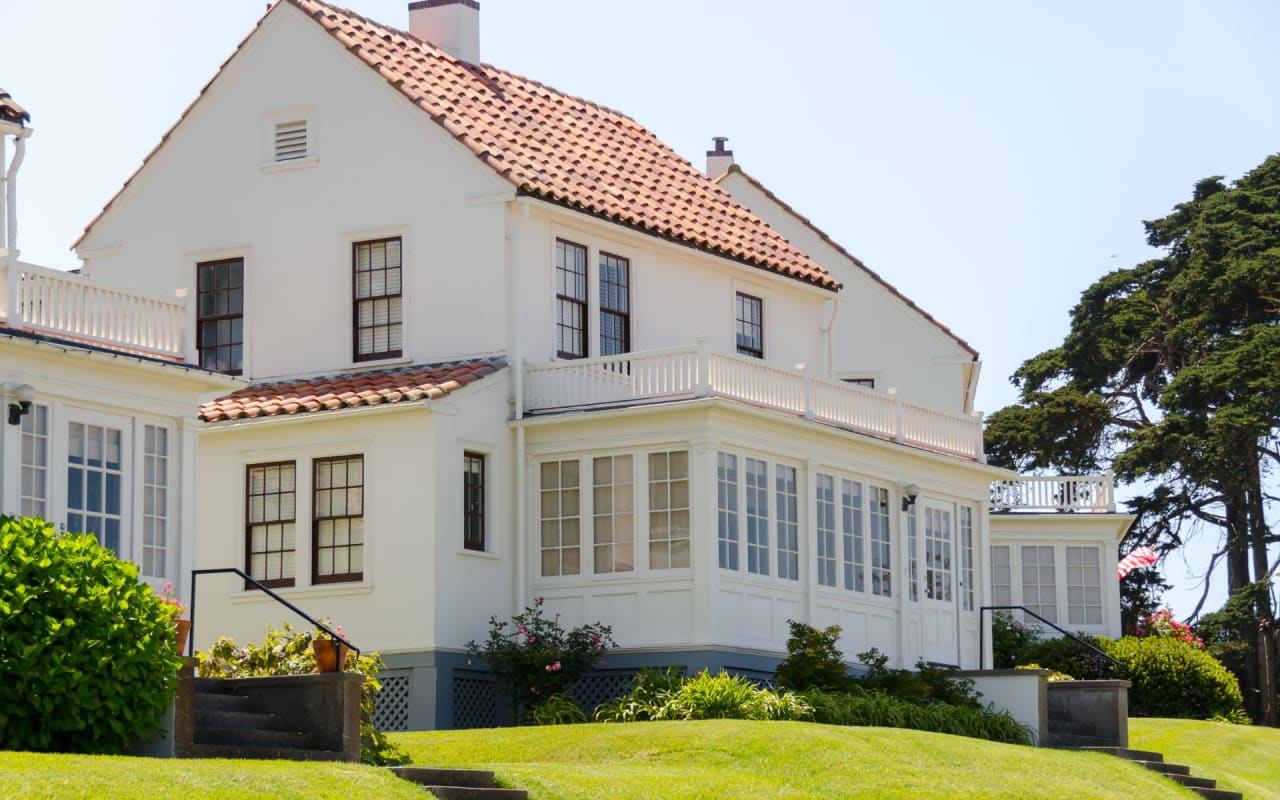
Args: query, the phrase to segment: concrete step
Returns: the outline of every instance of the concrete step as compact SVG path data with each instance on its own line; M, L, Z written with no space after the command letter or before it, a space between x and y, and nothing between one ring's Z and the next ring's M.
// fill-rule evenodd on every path
M194 740L196 744L239 746L255 748L308 749L311 743L311 734L296 731L270 730L251 728L197 726L194 731Z
M1193 787L1189 787L1193 791L1208 800L1243 800L1243 794L1236 791L1213 788Z
M201 709L197 708L195 712L195 723L197 727L228 728L258 729L267 730L289 730L289 722L276 714L252 711L226 711Z
M195 709L201 710L242 711L248 710L250 702L247 697L235 694L219 692L198 690L193 693Z
M390 770L400 778L426 786L446 786L480 788L491 788L495 786L493 771L454 769L440 769L417 767L391 767Z
M1076 749L1091 752L1100 752L1136 761L1163 763L1164 758L1162 753L1110 746L1082 746L1066 749Z
M1109 749L1109 739L1088 735L1067 733L1058 731L1050 730L1048 737L1048 746L1060 749L1071 749L1096 751Z
M527 800L527 791L522 789L488 788L448 786L437 786L425 785L424 788L441 800Z
M1211 789L1216 788L1216 781L1215 779L1179 774L1169 774L1168 777L1189 788L1200 788Z
M200 758L276 759L303 761L341 761L343 756L342 752L294 748L245 746L222 744L204 744L198 743L192 746L191 757Z
M1190 775L1190 769L1188 766L1164 762L1156 762L1139 760L1137 763L1151 770L1168 775Z

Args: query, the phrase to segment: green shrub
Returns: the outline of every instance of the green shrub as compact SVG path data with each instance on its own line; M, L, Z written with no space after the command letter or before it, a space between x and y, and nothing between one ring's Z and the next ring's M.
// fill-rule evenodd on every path
M98 753L119 753L133 737L152 734L174 695L179 662L171 613L160 597L138 579L138 569L99 545L92 535L59 532L41 519L0 517L0 749Z
M939 702L926 705L894 697L880 691L856 688L846 692L828 692L814 689L803 693L804 700L813 707L814 720L828 725L894 727L965 736L1013 744L1031 744L1031 732L1006 712Z
M1044 639L1027 649L1018 663L1019 667L1033 662L1051 670L1069 675L1078 680L1112 679L1123 677L1123 670L1098 653L1065 636ZM1080 633L1076 633L1077 637L1105 653L1112 640Z
M823 630L819 630L803 623L788 619L791 632L787 645L788 656L781 662L776 671L776 679L779 686L796 690L818 689L839 690L849 687L848 669L844 662L837 644L841 631L839 626L830 626Z
M553 725L576 724L586 722L586 715L578 705L571 698L569 692L562 692L551 696L531 712L530 718L534 725Z
M878 691L895 698L919 704L941 703L979 708L979 695L974 690L972 680L954 677L954 669L927 665L924 661L917 662L915 670L886 668L888 657L874 647L856 656L867 668L867 674L853 678L854 687L869 691Z
M1126 678L1132 683L1128 693L1130 715L1143 716L1207 719L1217 716L1230 717L1242 707L1242 697L1236 677L1207 652L1172 637L1126 637L1107 643L1107 652L1124 664Z
M725 672L713 675L704 670L694 677L675 680L674 670L660 672L650 671L641 672L633 692L597 707L595 719L604 722L626 722L652 720L742 719L753 720L812 720L813 710L801 695L788 691L777 692L757 687L746 678Z
M1032 660L1028 654L1030 650L1040 639L1037 629L1020 623L1009 612L997 611L992 614L992 646L994 667L998 669L1013 668Z
M311 645L316 633L295 629L286 621L282 629L269 629L261 645L249 643L241 647L228 637L220 637L207 652L196 652L200 677L217 678L232 678L308 674L315 671L315 661ZM361 653L358 659L353 651L348 656L344 669L353 670L364 676L361 691L361 763L376 765L395 765L407 763L410 759L373 724L375 699L382 686L376 677L385 666L378 652ZM331 628L337 627L326 619L322 621Z
M637 674L630 692L601 704L595 711L594 718L601 722L632 722L653 720L667 702L671 694L679 689L684 680L682 667L669 667L664 669L644 668Z

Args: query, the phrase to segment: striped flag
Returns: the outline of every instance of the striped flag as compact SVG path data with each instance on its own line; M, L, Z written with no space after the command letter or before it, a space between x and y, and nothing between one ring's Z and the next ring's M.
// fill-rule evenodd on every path
M1159 557L1151 547L1142 546L1135 549L1117 563L1117 578L1122 579L1132 570L1152 565L1157 562Z

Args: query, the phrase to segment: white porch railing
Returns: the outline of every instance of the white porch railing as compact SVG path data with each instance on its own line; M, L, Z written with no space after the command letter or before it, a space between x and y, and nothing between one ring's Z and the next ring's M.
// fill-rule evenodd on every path
M111 287L75 274L40 267L0 257L0 319L8 328L28 330L142 354L164 357L185 357L186 300Z
M596 358L560 361L524 367L525 409L532 413L622 406L698 397L722 397L894 441L975 460L983 460L981 417L957 415L908 402L891 393L882 393L851 384L812 377L807 371L782 368L736 354L714 353L704 345Z
M992 482L991 487L990 504L992 511L1037 511L1115 513L1116 509L1113 487L1113 476L1109 472L1101 475L1087 476L1025 476L1016 480Z

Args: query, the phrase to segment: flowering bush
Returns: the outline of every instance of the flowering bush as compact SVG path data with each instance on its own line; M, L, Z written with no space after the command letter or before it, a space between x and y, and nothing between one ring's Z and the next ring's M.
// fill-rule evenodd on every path
M1194 632L1191 627L1174 619L1172 611L1168 609L1161 609L1152 615L1142 618L1130 633L1136 637L1169 637L1183 642L1201 650L1205 649L1204 643Z
M533 604L507 622L491 616L488 639L482 645L473 640L467 644L467 655L486 662L497 678L499 691L511 697L516 711L531 715L551 697L571 690L581 676L598 664L604 665L603 655L616 645L612 639L610 627L596 622L565 632L556 619L548 619L543 616L543 597L536 597Z
M183 617L187 610L187 606L179 600L174 591L174 587L172 582L167 582L162 589L158 596L160 597L170 615L170 618L175 622Z

